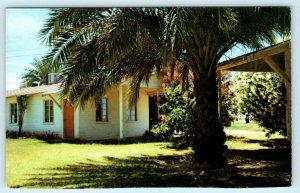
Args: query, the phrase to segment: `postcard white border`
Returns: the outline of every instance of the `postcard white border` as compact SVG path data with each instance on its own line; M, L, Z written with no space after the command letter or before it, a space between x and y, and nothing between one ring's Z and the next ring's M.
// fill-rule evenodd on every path
M214 192L223 193L240 192L247 193L268 192L277 193L288 192L292 193L300 192L300 144L299 140L300 134L300 99L300 91L299 87L300 75L300 29L299 25L300 11L300 1L296 0L246 0L242 1L230 0L189 0L185 1L175 0L119 0L101 1L103 2L88 0L53 0L49 1L33 0L0 0L0 6L1 10L0 21L1 27L0 40L1 44L0 49L0 133L0 192L61 192L107 192L150 192L148 193L157 192ZM155 7L160 6L164 7L165 6L291 6L292 14L292 99L292 155L293 159L292 164L293 169L292 176L292 187L276 188L245 188L241 189L235 188L150 188L138 188L106 189L91 189L83 190L79 189L71 190L60 190L56 189L50 190L33 190L7 189L5 185L5 100L5 8L10 7L104 7L102 6L113 7L151 6Z

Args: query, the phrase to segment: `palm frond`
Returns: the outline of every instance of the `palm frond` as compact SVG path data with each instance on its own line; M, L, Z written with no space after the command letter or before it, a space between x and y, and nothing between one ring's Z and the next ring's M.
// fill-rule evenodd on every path
M106 90L118 85L123 79L130 79L130 104L134 104L139 97L138 93L141 82L148 82L154 70L158 73L165 67L175 68L178 64L182 65L183 88L188 87L187 76L190 69L198 80L203 75L214 76L215 67L221 57L236 45L240 44L252 49L257 49L269 44L274 44L278 34L289 35L290 29L290 8L274 7L246 7L217 8L213 7L187 8L72 8L52 9L50 16L40 34L46 43L54 47L47 57L52 58L53 66L63 66L63 71L61 75L61 80L64 86L63 94L67 96L72 102L85 104L89 98L104 94Z

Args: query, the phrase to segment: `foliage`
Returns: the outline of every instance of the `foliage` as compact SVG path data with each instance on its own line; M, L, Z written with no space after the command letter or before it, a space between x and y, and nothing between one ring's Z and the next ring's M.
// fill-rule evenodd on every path
M6 131L6 138L16 138L20 137L25 138L29 138L43 140L51 140L60 139L59 135L55 132L48 130L50 131L38 132L27 132L29 131L24 132L24 131L19 134L15 131Z
M152 132L154 132L156 136L166 140L175 140L173 139L179 136L183 139L179 142L186 146L191 145L192 139L192 132L194 131L195 123L197 119L196 113L195 102L195 97L193 93L193 86L187 86L188 89L183 92L182 87L178 82L171 82L169 86L165 88L164 97L164 101L162 105L160 105L159 110L160 114L164 116L163 120L152 128ZM237 113L237 107L235 103L236 102L232 90L230 90L230 86L233 84L230 72L222 73L221 85L222 87L222 122L224 126L230 126L234 119L234 117ZM189 85L192 85L191 79L190 81ZM178 144L178 139L174 141Z
M60 72L60 67L55 67L52 63L50 59L35 59L33 63L32 64L32 68L26 68L24 73L22 75L22 80L23 80L21 88L22 87L29 87L48 84L48 74L51 73L56 73Z
M163 139L172 140L177 139L181 139L174 142L179 143L185 147L190 146L192 141L192 133L194 130L196 117L195 102L195 97L193 96L192 89L190 89L183 93L180 85L172 89L171 87L167 87L164 94L165 102L159 108L159 113L164 117L162 121L158 124L153 127L151 131L157 136Z
M69 97L71 102L79 102L85 103L91 96L104 94L106 90L127 78L131 78L131 98L133 103L138 97L138 88L142 81L148 81L151 74L154 70L158 72L167 66L173 67L179 62L184 65L194 73L195 78L200 78L201 72L211 76L219 60L224 54L238 43L251 48L256 49L264 47L266 43L271 44L275 43L277 34L289 34L289 22L290 12L288 8L252 7L250 8L64 8L52 9L50 17L44 27L40 32L40 36L53 48L48 56L58 65L64 65L62 80L65 87L63 93ZM185 73L183 81L187 81L187 73Z
M6 138L18 138L18 132L16 131L6 131Z
M215 68L220 58L228 51L238 44L254 49L258 49L270 44L276 43L276 37L290 35L290 9L281 7L247 7L220 8L208 7L186 8L173 7L171 8L66 8L52 9L50 16L40 34L52 48L48 56L57 64L63 65L61 80L64 89L62 93L73 103L80 103L83 107L91 97L104 95L107 90L117 85L125 79L130 81L130 104L134 104L138 99L140 86L143 81L148 83L153 71L159 72L166 67L173 69L179 63L185 66L183 85L188 81L188 70L192 70L196 101L197 117L193 141L196 161L219 161L224 151L225 134L218 119L217 106L217 90L215 82Z
M222 72L221 79L221 91L222 95L221 96L222 106L222 110L221 121L224 127L225 126L230 126L232 122L233 122L235 117L238 113L238 108L237 103L234 92L232 91L231 86L233 85L232 74L231 72L225 71L226 72Z
M16 95L18 110L18 126L19 130L18 134L21 135L23 123L23 120L26 108L27 108L27 100L28 96L26 95L18 95L17 97Z
M51 131L44 131L46 132L35 133L32 135L36 136L37 139L42 140L47 140L45 141L50 140L60 139L59 135L58 134L58 133Z
M284 83L278 75L274 73L242 73L236 77L236 85L234 89L238 96L240 111L244 114L248 114L253 117L253 119L259 123L259 125L265 128L268 136L277 132L281 134L286 136L287 133L286 128L286 91Z

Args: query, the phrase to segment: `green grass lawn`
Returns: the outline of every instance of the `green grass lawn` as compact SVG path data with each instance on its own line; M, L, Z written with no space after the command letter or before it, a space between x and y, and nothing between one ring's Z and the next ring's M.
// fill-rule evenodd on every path
M98 164L104 167L108 166L117 159L124 160L128 160L138 158L149 158L157 156L173 156L182 155L192 152L189 150L185 150L179 151L167 148L170 143L144 143L121 145L105 145L96 143L92 144L73 144L65 143L49 144L45 142L34 139L7 139L6 146L6 156L7 185L10 187L18 187L22 186L31 187L47 187L51 188L53 185L51 181L66 175L64 171L58 169L82 163L85 164L91 163ZM75 183L73 184L63 183L61 184L57 184L57 187L72 188L80 186L85 186L85 183ZM45 181L35 182L34 178L39 178L44 177L51 182ZM53 174L54 168L58 168L54 176ZM85 176L83 175L83 182ZM101 170L99 167L99 173Z
M263 133L247 135L246 133L238 134L233 134L228 136L227 144L230 150L225 154L228 160L227 166L222 168L208 169L198 168L193 162L193 154L190 149L182 150L171 149L171 144L166 142L154 142L118 144L84 143L71 143L63 142L51 144L40 140L32 139L7 139L6 144L6 182L8 187L15 188L91 188L134 187L243 187L286 186L290 185L290 149L282 147L287 144L282 137L275 136L270 139L265 138ZM233 129L226 127L226 132L233 130L237 130L237 125L233 125ZM257 125L252 125L253 131L257 131Z
M227 135L227 140L226 144L228 148L234 150L234 149L243 150L254 150L270 148L270 145L271 147L273 141L283 140L286 138L276 133L276 134L271 135L268 139L265 134L262 127L258 126L255 122L251 122L247 124L245 124L244 120L242 121L237 121L232 124L231 127L225 127L225 132ZM268 143L269 141L269 145L267 145Z
M233 122L231 126L230 127L226 127L227 130L231 130L248 131L255 131L262 132L263 130L263 128L257 125L255 122L251 121L249 121L251 122L247 124L246 125L244 120L240 120Z

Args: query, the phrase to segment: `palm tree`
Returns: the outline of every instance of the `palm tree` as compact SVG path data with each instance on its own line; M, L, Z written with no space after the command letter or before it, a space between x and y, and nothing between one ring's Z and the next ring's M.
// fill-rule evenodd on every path
M282 35L289 34L290 8L253 7L249 8L236 7L234 8L105 8L101 9L97 8L75 9L71 8L53 9L48 20L40 33L46 43L54 47L48 56L59 63L64 65L62 76L62 81L64 88L63 94L67 96L71 102L85 104L87 100L94 96L102 95L109 88L120 83L124 79L130 79L131 96L130 105L138 99L138 91L141 81L148 81L152 71L159 71L168 66L172 68L178 64L185 66L184 81L188 80L188 70L193 71L193 85L196 98L198 118L193 139L193 147L196 161L211 163L224 161L224 155L226 137L219 120L217 108L217 89L215 68L221 57L229 50L238 44L253 49L261 48L267 44L274 44L278 34Z
M57 67L53 65L52 66L52 61L48 59L34 59L34 61L32 64L32 68L26 68L24 73L22 75L22 86L20 87L29 87L33 86L44 85L48 83L48 74L51 73L58 73L60 70L60 68L57 64Z

